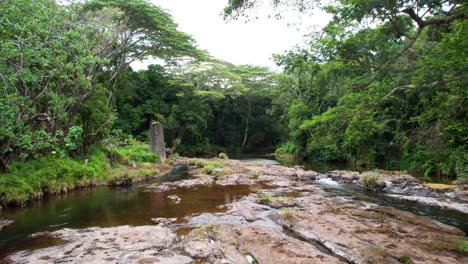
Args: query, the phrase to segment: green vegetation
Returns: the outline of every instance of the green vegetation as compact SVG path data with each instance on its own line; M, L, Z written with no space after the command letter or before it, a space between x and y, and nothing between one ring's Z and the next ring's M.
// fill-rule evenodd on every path
M110 151L114 156L117 161L124 164L128 164L131 162L140 163L144 162L159 163L160 161L159 157L154 153L148 152L149 146L146 144L139 143L135 141L132 145L122 146L124 147L111 148Z
M258 201L262 202L267 203L271 200L272 196L268 194L265 194L261 195L259 198L258 196Z
M241 66L218 60L197 48L191 36L179 31L170 14L147 0L98 0L80 1L65 5L49 0L0 1L0 82L2 89L0 100L0 201L21 203L46 193L64 192L75 187L108 182L114 173L120 179L152 175L157 169L143 163L158 163L158 157L146 151L146 147L130 139L148 142L148 124L155 121L163 123L167 146L180 154L228 157L225 153L258 150L276 151L277 156L284 159L301 159L319 161L351 161L357 166L402 170L422 175L457 175L459 182L468 182L468 151L466 51L467 37L466 3L458 1L332 1L276 1L271 10L274 14L283 5L291 6L304 14L317 7L322 8L333 17L323 31L311 33L306 48L296 48L274 58L284 72L275 73L264 67L245 65ZM237 18L257 5L251 1L233 1L225 9L226 17ZM129 63L151 57L166 60L166 65L150 65L147 70L133 71ZM205 172L212 174L223 163L191 161ZM140 172L128 170L135 162ZM362 179L373 186L373 176Z
M250 177L254 179L256 179L260 176L262 175L262 171L254 170L253 170L249 172Z
M154 176L160 172L154 163L159 163L159 157L148 151L149 146L140 143L135 145L130 145L119 148L105 149L94 149L90 151L88 155L75 157L61 157L54 151L48 155L26 163L17 162L12 164L10 172L0 174L0 205L5 206L9 204L23 205L29 201L41 198L44 194L52 194L65 193L75 188L106 184L125 184L125 181L150 176ZM116 159L112 167L109 157L111 153L115 155ZM136 167L130 166L129 162L134 162Z
M220 154L219 152L218 158L223 159L229 159L229 157L227 156L228 155L222 152Z
M215 171L215 167L212 165L207 165L203 167L202 172L202 173L209 174L213 174Z
M216 230L216 226L212 225L203 225L193 231L192 233L193 237L206 238L208 233L213 232Z
M398 260L400 263L409 264L413 264L414 262L411 257L407 256L400 256L399 258L398 256Z
M458 251L460 252L468 255L468 241L466 240L459 240L458 243Z
M467 96L466 53L468 29L466 1L368 1L358 0L320 1L275 1L268 12L268 16L282 15L283 8L296 11L306 17L315 10L323 9L333 17L323 30L311 33L305 48L296 48L281 55L275 55L276 63L283 68L283 74L278 77L273 109L283 109L282 121L288 130L288 139L276 151L278 157L288 159L295 158L318 161L351 161L357 166L402 170L419 175L445 175L456 176L462 181L468 178L468 155ZM267 1L249 1L231 0L225 10L226 19L235 19L256 16L255 9Z
M377 187L378 187L382 185L382 182L379 177L378 173L371 171L370 172L366 172L361 175L359 179L359 183L367 187L372 187L370 188Z
M288 219L289 220L293 219L293 211L289 208L285 208L279 211L280 214L284 219Z
M194 166L195 166L202 169L201 172L207 174L211 174L216 173L215 175L216 177L224 175L221 173L223 172L216 172L216 167L217 168L220 168L224 165L220 162L214 161L209 161L198 159L190 159L189 161L189 165Z

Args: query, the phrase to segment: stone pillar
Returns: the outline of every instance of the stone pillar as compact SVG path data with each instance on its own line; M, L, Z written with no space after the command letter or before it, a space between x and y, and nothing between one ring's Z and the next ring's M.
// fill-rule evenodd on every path
M150 126L150 151L159 155L161 162L165 161L166 157L165 149L164 136L163 127L161 123L157 122L153 122Z

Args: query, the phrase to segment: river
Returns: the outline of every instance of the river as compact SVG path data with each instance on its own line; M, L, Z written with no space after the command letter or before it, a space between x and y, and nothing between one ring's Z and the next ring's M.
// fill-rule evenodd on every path
M30 236L34 233L52 231L63 228L82 228L94 226L105 227L124 225L145 225L152 224L150 218L163 217L181 217L195 214L220 211L219 206L239 199L265 186L258 186L239 185L231 186L205 185L184 189L179 189L163 193L157 192L148 192L145 187L149 184L186 179L191 177L185 165L178 165L168 174L160 178L128 187L101 187L77 190L66 195L48 197L42 201L31 205L25 208L15 208L6 210L0 214L1 218L15 220L13 224L0 231L0 259L11 253L19 250L39 248L54 245L55 241L43 236L36 238ZM329 196L343 196L409 211L415 214L426 216L457 227L468 233L466 215L452 211L424 205L414 202L405 202L363 190L351 185L341 184L331 181L319 181L315 183L328 192ZM279 163L272 157L247 157L243 159L250 162L273 164ZM176 205L165 198L169 195L176 195L182 198L182 202Z

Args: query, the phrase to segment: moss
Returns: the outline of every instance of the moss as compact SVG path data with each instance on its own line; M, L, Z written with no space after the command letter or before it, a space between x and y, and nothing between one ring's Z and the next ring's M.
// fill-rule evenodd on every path
M265 194L261 195L258 199L258 201L263 202L269 202L271 200L272 196L268 194Z
M363 252L366 257L366 263L387 263L386 258L390 256L389 253L379 246L375 245L374 246L370 246L365 252Z
M400 256L399 258L398 256L398 261L405 264L413 264L414 262L411 257L407 256Z
M212 232L216 230L216 227L213 225L204 225L192 231L192 236L196 238L198 237L201 238L206 238L208 233Z
M437 183L426 183L423 185L431 189L440 190L447 190L456 188L456 185L441 184Z

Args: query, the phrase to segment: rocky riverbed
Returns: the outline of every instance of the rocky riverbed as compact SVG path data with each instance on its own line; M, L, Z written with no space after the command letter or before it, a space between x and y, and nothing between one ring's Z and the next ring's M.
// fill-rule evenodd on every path
M278 165L249 163L230 160L197 160L181 159L177 162L189 164L191 178L172 182L158 183L146 186L146 192L157 193L172 203L184 202L184 198L165 194L174 190L196 188L207 185L224 186L249 186L250 193L238 199L228 201L215 212L189 214L174 218L152 218L154 225L132 226L119 226L102 228L94 227L79 229L64 228L53 232L38 234L58 240L55 246L17 252L9 256L6 260L15 263L55 263L62 262L85 263L468 263L468 257L465 247L468 242L462 230L413 213L350 198L330 195L314 182L318 179L328 179L340 181L358 182L361 174L343 171L324 174L305 170L300 167L289 168ZM381 174L386 183L388 195L416 197L414 193L404 190L414 190L420 182L408 175ZM461 197L447 194L458 190L439 191L434 190L426 193L420 192L418 197L440 199L447 197L447 203L457 202L464 208L467 202Z

